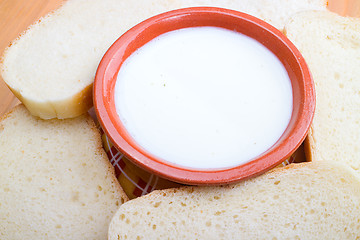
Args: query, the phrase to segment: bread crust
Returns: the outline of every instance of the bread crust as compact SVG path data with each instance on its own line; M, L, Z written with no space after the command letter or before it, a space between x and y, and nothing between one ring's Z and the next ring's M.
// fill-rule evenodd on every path
M51 119L56 118L61 119L72 118L77 117L85 113L93 106L92 95L92 88L93 84L90 84L81 91L76 94L70 98L56 101L41 102L33 99L27 98L20 94L20 91L13 88L9 85L8 86L13 93L25 106L30 112L34 116L39 117L43 119Z

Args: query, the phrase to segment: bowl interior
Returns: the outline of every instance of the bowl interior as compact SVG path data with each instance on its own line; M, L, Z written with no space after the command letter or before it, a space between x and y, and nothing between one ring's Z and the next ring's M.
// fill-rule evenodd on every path
M279 31L270 25L252 16L235 11L217 8L190 8L177 10L158 15L137 25L124 34L112 45L104 56L98 68L94 84L94 103L98 118L104 130L115 146L136 164L148 171L174 181L187 184L220 184L238 181L260 174L282 162L294 152L304 139L311 123L315 107L315 94L311 76L303 57L291 42ZM257 40L274 53L284 65L289 75L293 91L293 110L290 122L280 139L268 150L256 158L245 164L225 169L192 169L170 163L157 158L137 144L128 133L117 115L114 99L114 90L118 72L123 62L137 49L161 34L178 29L199 26L215 26L239 32Z

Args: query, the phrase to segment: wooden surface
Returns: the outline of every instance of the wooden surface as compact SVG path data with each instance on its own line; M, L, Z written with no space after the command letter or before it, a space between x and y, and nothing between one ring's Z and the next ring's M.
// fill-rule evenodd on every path
M337 12L338 14L346 16L355 17L360 17L360 0L329 0L329 2L328 9L331 11Z
M14 39L30 25L44 15L60 6L63 0L0 0L0 55L2 55L4 50L9 44ZM329 9L330 9L344 15L356 16L360 16L360 7L359 0L329 0ZM0 117L19 102L7 87L0 77Z

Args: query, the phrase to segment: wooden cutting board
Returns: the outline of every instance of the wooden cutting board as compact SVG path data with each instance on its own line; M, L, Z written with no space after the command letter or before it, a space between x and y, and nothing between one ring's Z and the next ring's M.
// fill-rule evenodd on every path
M59 7L64 0L0 0L0 55L2 55L5 47L31 24L49 12ZM329 9L344 15L346 14L352 16L360 16L360 7L359 0L329 0ZM13 95L7 87L2 79L0 77L0 117L14 106L19 103L18 99Z

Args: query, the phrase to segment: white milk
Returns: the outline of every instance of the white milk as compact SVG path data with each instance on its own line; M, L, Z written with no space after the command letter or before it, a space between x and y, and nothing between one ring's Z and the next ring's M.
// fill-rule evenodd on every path
M115 90L115 103L118 115L135 141L150 153L172 163L193 168L223 168L243 164L256 157L271 147L281 137L289 122L292 111L292 89L289 77L284 67L274 54L258 42L242 34L216 27L196 27L173 31L160 36L139 49L127 59L118 74Z

